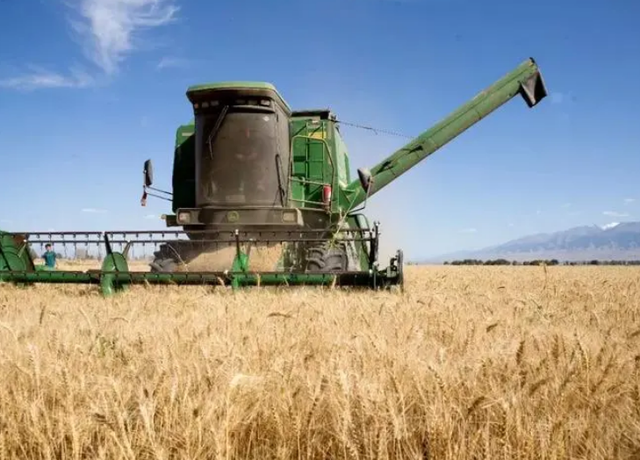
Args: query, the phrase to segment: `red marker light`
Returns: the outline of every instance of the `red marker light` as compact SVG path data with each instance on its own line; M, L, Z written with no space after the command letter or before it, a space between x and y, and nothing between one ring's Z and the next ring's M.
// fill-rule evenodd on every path
M324 186L323 184L322 196L324 205L328 207L329 206L331 201L332 189L330 185L326 184Z

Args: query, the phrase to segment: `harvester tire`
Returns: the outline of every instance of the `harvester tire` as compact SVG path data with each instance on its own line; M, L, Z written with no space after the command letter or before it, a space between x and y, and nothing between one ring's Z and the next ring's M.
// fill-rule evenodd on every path
M309 249L307 256L306 270L309 272L323 272L346 271L348 264L348 258L346 252L342 246L326 247L321 246Z
M167 244L161 245L159 250L154 252L154 260L150 264L150 272L176 272L178 263L175 259L175 250Z
M176 272L177 265L175 261L171 259L156 259L150 264L151 272Z

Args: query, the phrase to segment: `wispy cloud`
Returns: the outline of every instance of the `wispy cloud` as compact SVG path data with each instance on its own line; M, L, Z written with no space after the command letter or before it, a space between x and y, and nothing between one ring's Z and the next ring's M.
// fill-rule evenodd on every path
M107 210L94 208L84 208L80 211L87 213L107 213Z
M69 20L72 29L77 33L79 41L88 60L97 66L104 76L111 77L118 72L121 64L127 56L140 49L139 44L140 32L166 25L174 21L179 10L175 0L60 0L78 16ZM84 88L95 84L100 78L98 73L91 75L76 68L71 69L67 72L28 68L23 75L0 79L0 88L27 90L59 88Z
M149 214L144 216L145 219L156 219L159 217L154 214Z
M16 77L4 79L0 79L0 87L19 90L31 90L45 88L83 88L94 84L94 78L81 71L72 71L70 75L66 75L41 69L34 68L30 73Z
M613 228L619 225L619 222L611 222L613 223L606 224L601 227L601 228L605 230L608 229Z
M476 233L477 231L477 229L475 228L468 228L460 230L460 233Z
M159 70L170 68L182 68L187 66L189 62L187 59L166 56L161 59L158 63L156 67Z
M623 213L612 211L605 211L604 210L603 215L614 217L629 217L629 214L627 213Z
M624 201L626 204L630 204L635 202L637 200L634 198L625 198Z
M572 203L564 203L562 206L562 208L568 208L572 206Z
M88 57L106 73L110 75L118 71L119 66L126 56L137 49L137 44L134 37L137 33L145 29L155 28L168 24L174 20L179 9L174 0L81 0L75 8L80 15L81 19L72 22L73 28L87 43L85 50Z

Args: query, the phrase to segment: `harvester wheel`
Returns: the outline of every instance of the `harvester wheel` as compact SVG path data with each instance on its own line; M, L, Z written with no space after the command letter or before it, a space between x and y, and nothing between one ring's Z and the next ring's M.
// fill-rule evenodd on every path
M326 247L322 246L310 248L307 255L306 271L310 272L322 272L345 271L348 265L348 259L347 254L343 247L341 246Z
M175 261L171 259L156 259L150 264L151 272L175 272L177 265Z
M176 249L172 248L169 244L162 244L159 250L154 252L154 260L150 264L150 272L176 272L178 263L176 260Z

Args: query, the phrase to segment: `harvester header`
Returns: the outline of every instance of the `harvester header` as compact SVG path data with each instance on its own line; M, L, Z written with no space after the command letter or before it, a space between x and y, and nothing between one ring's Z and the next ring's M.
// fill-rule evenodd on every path
M79 232L0 232L0 282L98 283L107 295L136 283L263 285L322 285L385 288L403 284L403 253L399 249L386 268L378 268L379 223L372 225L361 211L367 199L508 101L520 94L530 109L547 96L547 90L536 62L528 59L435 125L371 168L358 168L356 178L352 178L347 148L339 128L340 123L329 109L293 110L271 83L245 81L208 83L188 87L186 96L192 107L193 119L176 129L171 192L153 187L153 166L151 160L144 161L142 206L149 195L170 201L172 213L165 216L167 231ZM34 263L31 246L48 242L76 245L99 244L107 250L101 269L88 271L46 270ZM130 271L127 259L130 247L135 244L159 244L147 271Z

